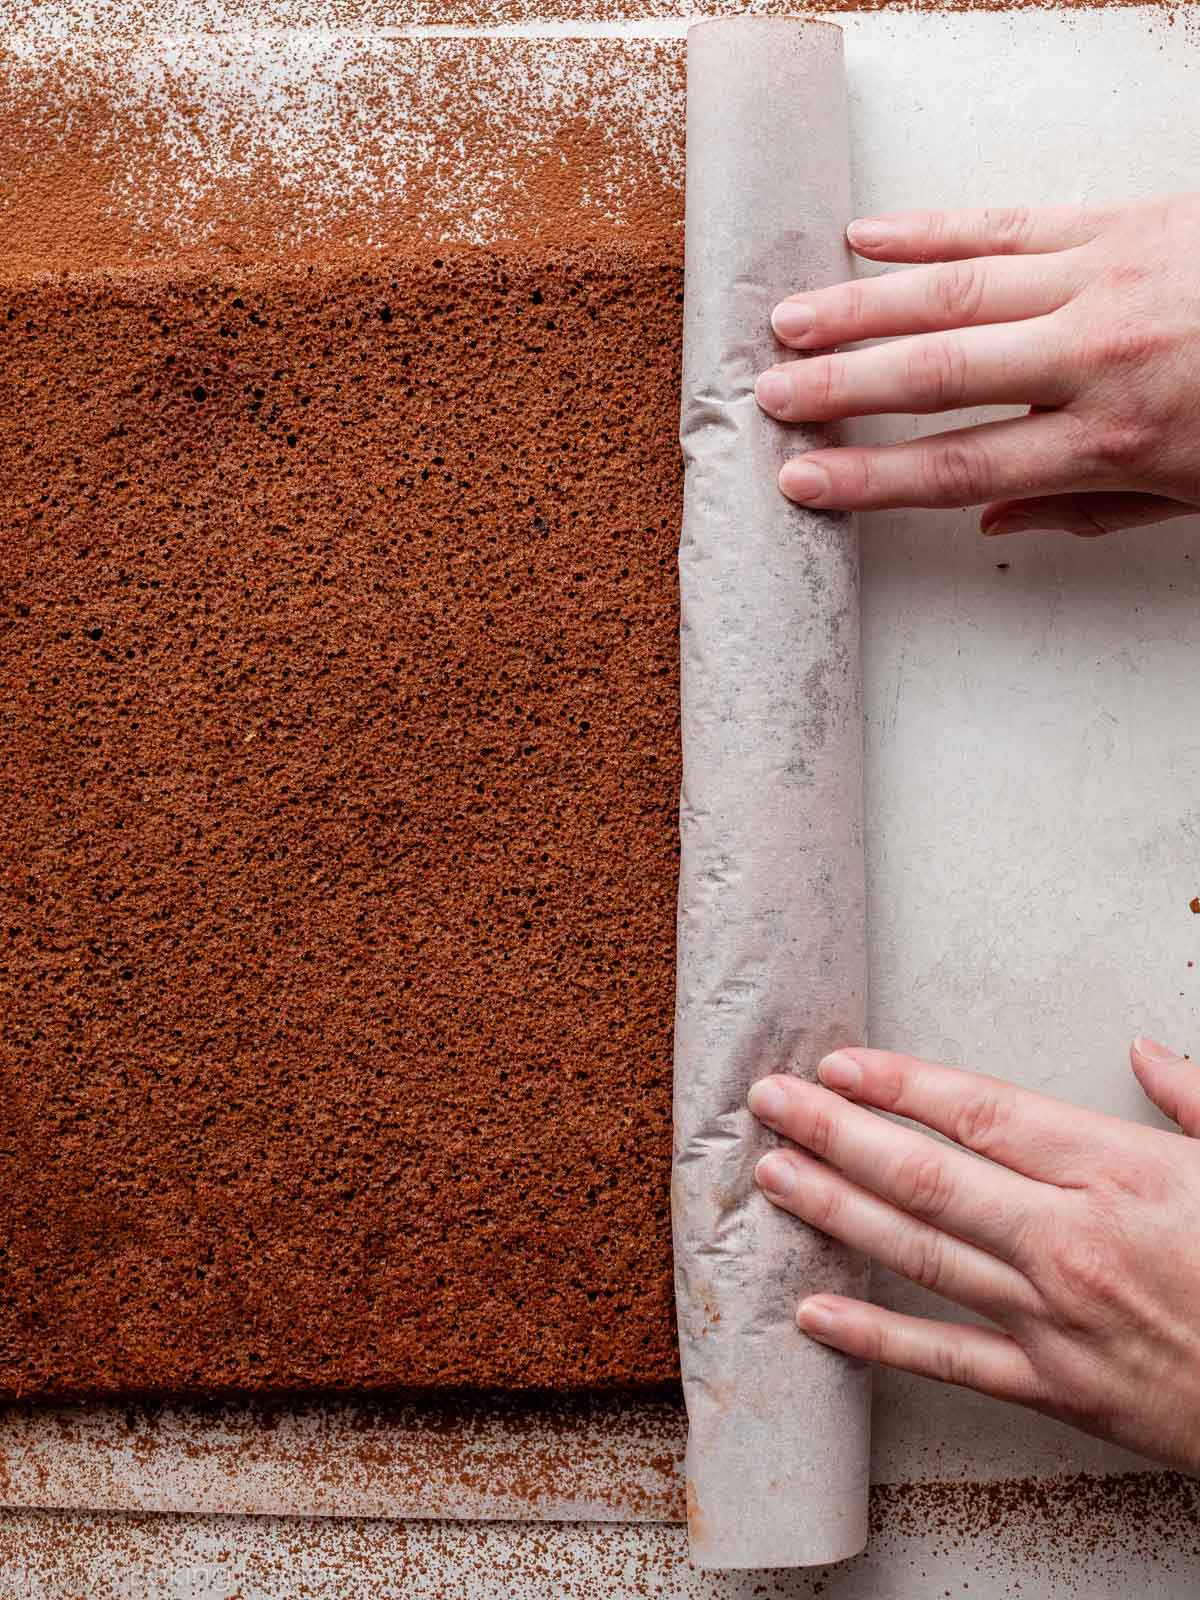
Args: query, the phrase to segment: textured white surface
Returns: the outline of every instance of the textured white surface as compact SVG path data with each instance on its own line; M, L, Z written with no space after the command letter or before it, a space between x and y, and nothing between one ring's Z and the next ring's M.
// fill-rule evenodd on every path
M46 1407L0 1411L0 1505L263 1515L558 1521L682 1521L684 1427L681 1408L667 1400L637 1404L599 1403L437 1405L313 1402L292 1406L165 1407L150 1413L135 1407Z
M1102 1536L1092 1548L1048 1549L1019 1555L989 1530L928 1539L898 1528L879 1535L867 1555L830 1570L705 1573L689 1566L683 1527L364 1522L343 1520L81 1516L37 1512L0 1514L0 1600L413 1600L779 1600L1069 1600L1180 1600L1196 1591L1186 1569L1155 1558L1152 1540L1132 1551Z

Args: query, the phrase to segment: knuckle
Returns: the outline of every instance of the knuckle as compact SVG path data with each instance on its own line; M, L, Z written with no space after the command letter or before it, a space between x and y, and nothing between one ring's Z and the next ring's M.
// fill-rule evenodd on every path
M1058 1290L1066 1295L1071 1302L1090 1306L1108 1304L1113 1298L1113 1262L1111 1250L1099 1234L1090 1229L1072 1232L1054 1243L1049 1253L1049 1264Z
M1118 1205L1131 1198L1155 1204L1168 1200L1172 1190L1170 1167L1152 1146L1139 1140L1136 1148L1127 1152L1112 1152L1104 1164L1101 1180L1103 1187L1116 1195ZM1154 1140L1155 1130L1146 1130ZM1164 1135L1169 1140L1174 1135Z
M1005 1094L1000 1090L980 1089L958 1111L952 1122L952 1137L960 1144L985 1156L990 1154L1003 1140L1010 1121L1010 1111Z
M981 312L986 291L985 270L978 262L965 261L946 266L936 272L932 282L932 307L937 318L953 324L972 323Z
M835 354L815 358L804 364L810 369L813 388L813 412L816 417L830 418L844 415L846 402L846 368L845 357Z
M1108 1160L1103 1177L1105 1187L1114 1192L1121 1200L1161 1198L1161 1186L1156 1180L1156 1173L1145 1164L1133 1159L1118 1158Z
M962 1352L953 1341L937 1346L933 1356L934 1373L945 1384L958 1384L961 1388L970 1385L970 1375Z
M1142 261L1122 259L1104 266L1095 279L1096 286L1114 290L1123 296L1134 290L1139 290L1152 283L1155 275Z
M989 498L989 489L985 460L977 447L958 441L936 445L932 450L929 459L929 476L931 486L938 498L938 503L950 505L969 505Z
M884 1328L872 1317L865 1323L860 1332L858 1353L865 1361L891 1364L893 1356L893 1341Z
M994 239L999 252L1019 252L1027 247L1032 235L1033 215L1026 208L1000 208L985 212L985 231L990 238Z
M896 1201L905 1211L934 1220L945 1211L951 1196L943 1160L936 1149L931 1147L928 1151L921 1149L907 1152L895 1167L891 1188Z
M834 1140L834 1130L832 1118L827 1112L816 1107L810 1114L803 1141L807 1149L817 1157L824 1159L832 1149Z
M871 1102L880 1109L898 1111L903 1115L910 1091L910 1066L904 1057L897 1055L887 1055L876 1059L871 1072ZM919 1065L915 1070L918 1076L920 1071Z
M1090 432L1088 453L1101 467L1123 471L1136 467L1145 457L1152 445L1153 431L1148 421L1133 415L1105 420L1095 425Z
M837 453L837 466L839 476L845 485L847 503L866 508L876 504L880 498L881 490L872 452L868 450L856 450L852 448L844 448Z
M835 302L830 307L833 322L837 327L858 328L870 321L870 307L867 286L870 280L849 282L842 287Z
M1046 1234L1042 1221L1035 1211L1014 1209L1009 1222L1009 1232L1007 1238L1009 1258L1029 1280L1039 1282L1044 1275L1043 1268Z
M970 1353L947 1327L946 1337L931 1345L922 1361L922 1373L945 1384L955 1384L962 1389L974 1389L978 1381Z
M917 212L910 218L913 236L920 241L920 247L916 259L935 260L953 237L949 216L940 212Z
M1142 368L1160 353L1164 340L1159 330L1149 321L1128 320L1095 332L1089 338L1087 347L1093 366L1107 370L1125 371Z
M945 1276L945 1246L941 1238L930 1228L901 1225L898 1230L894 1253L895 1270L911 1281L933 1292L938 1293Z
M966 388L966 357L959 343L949 337L914 341L905 353L904 376L906 392L916 408L952 409L962 404Z
M916 213L914 220L914 233L922 245L915 259L931 262L938 262L961 255L965 251L974 253L974 219L971 213L951 210Z
M826 1180L814 1186L811 1195L811 1204L806 1207L807 1220L820 1231L833 1235L837 1230L837 1221L842 1208L842 1199L837 1184L832 1181Z

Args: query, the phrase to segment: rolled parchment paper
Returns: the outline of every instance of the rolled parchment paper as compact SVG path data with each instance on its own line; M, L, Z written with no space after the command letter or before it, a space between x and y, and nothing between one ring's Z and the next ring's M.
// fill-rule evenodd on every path
M828 1049L863 1038L865 977L858 563L855 534L845 516L789 505L775 486L785 456L830 438L815 429L786 429L761 414L752 394L756 373L786 355L771 336L770 309L785 295L852 276L843 233L849 214L847 119L840 30L830 24L740 18L706 23L688 32L686 251L681 437L687 470L680 554L683 769L674 1096L673 1228L681 1363L689 1424L686 1464L691 1557L712 1568L819 1565L856 1554L866 1542L870 1374L796 1330L795 1305L810 1291L866 1294L866 1268L857 1256L768 1204L753 1185L754 1164L773 1142L745 1107L749 1085L770 1071L810 1075Z

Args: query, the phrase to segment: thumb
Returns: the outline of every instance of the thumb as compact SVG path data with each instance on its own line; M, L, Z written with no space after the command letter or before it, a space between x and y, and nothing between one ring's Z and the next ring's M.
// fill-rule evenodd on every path
M1197 508L1184 502L1149 494L1126 492L1093 492L1038 497L995 502L987 506L981 515L980 531L986 535L1001 535L1039 530L1059 530L1082 537L1095 537L1194 513Z
M1181 1057L1147 1036L1139 1035L1133 1041L1130 1052L1132 1069L1148 1098L1186 1133L1192 1136L1200 1135L1200 1067L1185 1057Z

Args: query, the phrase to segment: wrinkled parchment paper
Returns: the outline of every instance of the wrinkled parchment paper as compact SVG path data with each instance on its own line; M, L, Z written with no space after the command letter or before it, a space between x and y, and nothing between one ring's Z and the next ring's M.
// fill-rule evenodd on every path
M683 758L675 1059L673 1208L679 1338L689 1429L686 1469L692 1558L703 1567L804 1566L846 1558L866 1543L870 1374L796 1331L796 1301L814 1290L866 1293L866 1268L859 1258L771 1206L754 1188L753 1165L772 1142L745 1109L748 1086L771 1070L811 1075L827 1049L861 1038L866 1007L857 541L846 517L793 507L778 494L775 476L785 455L823 440L818 430L783 429L760 413L752 394L756 372L786 355L771 336L769 311L782 296L852 275L842 233L850 215L846 102L840 30L830 24L739 18L693 27L688 38L686 265L681 436L687 470L680 555Z

